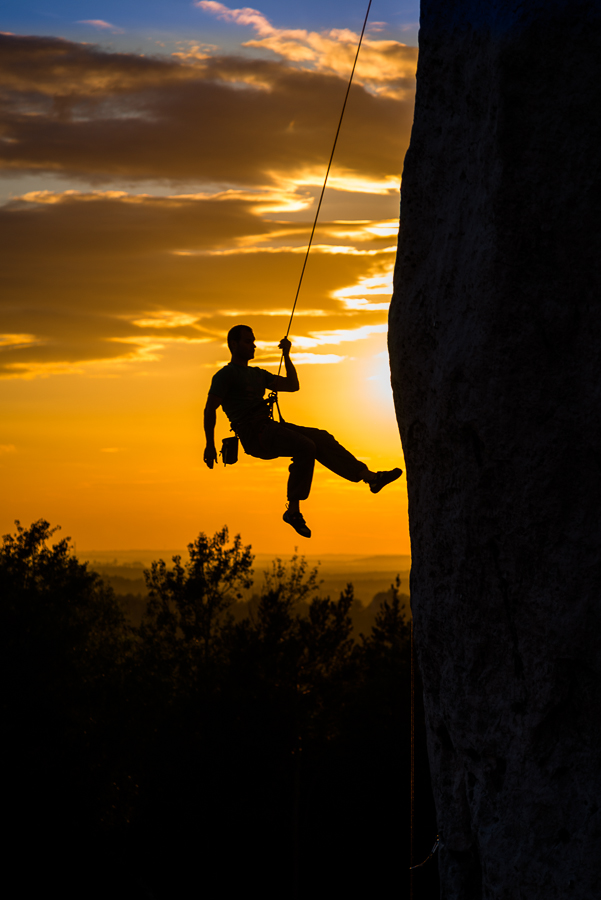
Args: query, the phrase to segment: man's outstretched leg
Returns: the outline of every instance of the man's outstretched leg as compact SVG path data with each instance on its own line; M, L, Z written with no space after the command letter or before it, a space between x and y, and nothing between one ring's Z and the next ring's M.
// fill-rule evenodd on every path
M370 487L370 491L373 493L377 493L388 484L398 479L402 474L402 469L398 468L393 468L395 469L385 471L371 472L369 469L367 474L363 479Z
M316 460L339 476L356 483L362 481L368 484L372 493L377 493L388 484L398 479L402 474L402 469L396 468L386 471L373 472L344 447L328 432L324 430L286 423L287 428L310 439L315 447L315 456Z
M373 472L345 448L329 433L324 430L286 423L284 427L290 440L297 439L298 453L294 455L290 471L288 489L289 507L284 519L294 526L299 534L309 537L310 533L300 512L298 501L308 498L315 459L339 476L356 483L362 481L368 484L372 493L377 493L402 475L402 469L397 468L387 471ZM305 479L310 458L310 478Z
M282 518L302 536L311 538L311 532L300 511L300 501L308 499L316 459L336 474L352 482L364 482L368 484L372 493L377 493L385 486L401 476L402 470L398 468L383 472L373 472L340 444L336 440L331 434L323 430L289 423L280 423L270 422L261 435L261 443L271 458L278 456L292 456L292 462L289 468L288 493L288 507Z

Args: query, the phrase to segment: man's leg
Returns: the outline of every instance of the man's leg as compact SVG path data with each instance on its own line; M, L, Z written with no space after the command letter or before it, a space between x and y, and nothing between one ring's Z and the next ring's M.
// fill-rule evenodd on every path
M287 423L278 423L271 421L257 435L257 447L246 451L262 458L293 457L289 469L288 492L288 509L284 515L284 520L295 528L299 534L309 538L311 534L301 514L299 502L308 498L312 482L315 460L340 476L352 482L363 481L370 485L370 490L375 493L402 474L400 469L375 473L337 442L333 436L324 430Z
M270 457L293 457L289 469L289 475L287 491L288 508L284 514L284 521L291 525L300 534L305 537L310 537L311 533L300 511L300 501L307 499L310 493L316 456L316 446L311 438L294 429L289 429L286 423L270 422L262 431L260 436L261 446Z
M372 474L365 463L360 461L337 441L331 434L324 430L286 423L286 428L296 433L310 439L316 448L315 457L320 463L341 477L352 482L367 481L370 474Z
M310 493L316 456L316 445L309 435L305 435L297 429L289 428L287 423L270 422L261 434L261 444L271 457L293 457L289 468L288 491L288 500L298 508L299 501L307 499Z
M372 493L377 493L384 487L401 476L402 471L399 467L388 471L373 472L345 448L327 431L303 426L298 426L287 423L287 427L311 438L316 447L316 459L323 465L340 476L352 482L363 481L368 484Z

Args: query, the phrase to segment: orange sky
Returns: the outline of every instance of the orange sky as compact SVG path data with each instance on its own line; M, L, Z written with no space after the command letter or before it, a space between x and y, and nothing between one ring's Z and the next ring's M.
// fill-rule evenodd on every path
M405 478L376 496L318 467L311 497L302 507L315 536L306 542L282 522L288 461L262 462L243 455L235 468L208 470L203 464L202 410L212 374L229 359L224 334L239 320L252 325L258 340L257 365L278 368L277 342L285 331L358 34L347 31L284 31L259 14L247 24L221 3L199 3L204 12L246 27L248 39L236 54L192 44L175 54L149 57L56 38L1 35L2 119L1 167L2 324L0 334L2 533L43 516L75 540L78 550L183 547L201 531L211 533L226 524L257 552L290 554L296 545L305 553L409 553ZM362 52L291 336L302 391L283 398L283 414L291 421L326 428L374 470L399 464L401 451L389 384L386 325L396 241L400 175L412 118L416 50L372 32ZM217 436L226 436L229 428L221 412Z

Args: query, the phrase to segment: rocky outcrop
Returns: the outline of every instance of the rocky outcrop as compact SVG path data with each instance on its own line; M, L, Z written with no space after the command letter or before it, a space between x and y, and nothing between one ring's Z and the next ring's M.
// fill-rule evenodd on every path
M600 900L601 888L601 246L601 1L423 0L415 119L402 182L401 230L389 335L393 389L407 468L413 564L411 586L416 642L424 686L430 761L443 846L439 855L444 900L566 900Z

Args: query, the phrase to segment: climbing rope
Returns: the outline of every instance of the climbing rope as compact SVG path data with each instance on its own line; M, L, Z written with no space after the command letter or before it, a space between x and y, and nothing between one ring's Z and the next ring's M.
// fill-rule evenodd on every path
M413 618L411 618L410 625L410 699L410 793L410 900L413 900L413 869L415 868L413 864L414 858L414 800L415 778L415 655L413 625Z
M410 763L410 900L413 900L413 871L425 865L434 855L441 844L438 834L429 855L420 863L414 864L415 768L415 654L413 630L413 619L410 626L411 684L411 719L410 730L411 738ZM310 235L289 320L285 337L289 335L301 288L319 216L348 99L361 47L371 7L372 0L369 1L340 115ZM284 421L280 410L277 391L272 391L267 399L272 415L274 403L277 407L280 421ZM280 374L284 357L282 352L277 374Z
M291 313L285 337L289 335L300 292L309 255L330 171L348 99L367 23L372 1L369 0L367 9L356 52L345 95L324 180L312 227ZM277 399L277 390L268 395L271 406L275 403L281 416ZM280 374L284 357L282 353L277 374Z
M438 834L429 855L420 863L414 864L415 773L415 654L413 630L413 619L410 626L411 684L411 723L410 728L411 738L410 761L410 883L410 900L413 900L413 871L425 865L433 857L440 845L440 839ZM369 1L340 115L311 231L290 316L285 337L289 335L301 288L319 216L348 99L361 47L371 7L372 0ZM284 421L280 410L277 391L272 391L267 398L271 416L273 412L273 405L277 406L280 421ZM284 356L282 352L277 374L280 375Z

